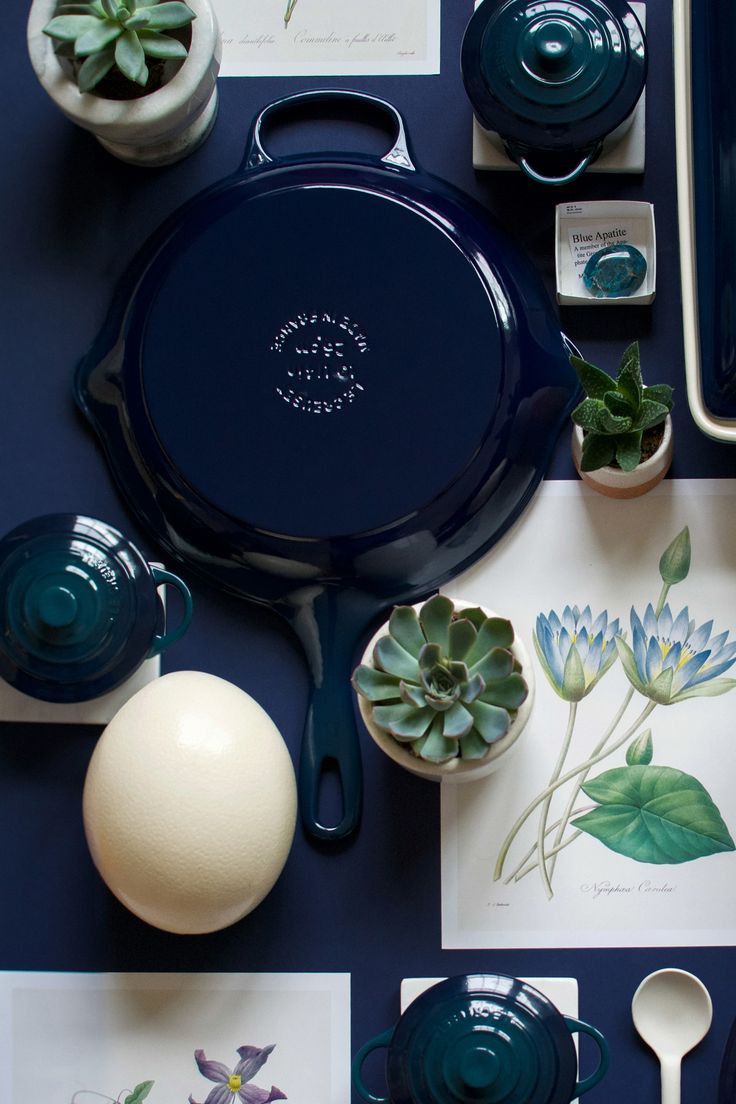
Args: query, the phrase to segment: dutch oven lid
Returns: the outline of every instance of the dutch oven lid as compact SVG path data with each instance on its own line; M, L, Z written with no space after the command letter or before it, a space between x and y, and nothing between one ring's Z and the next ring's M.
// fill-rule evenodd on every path
M640 25L629 4L616 0L547 0L542 4L523 0L483 0L469 23L463 43L462 62L466 90L477 115L484 127L531 149L554 151L580 150L604 138L629 116L643 91L647 65L645 39Z
M448 979L427 990L407 1008L398 1023L389 1049L387 1072L391 1101L395 1104L569 1104L575 1085L577 1059L570 1031L556 1007L538 991L520 980L502 975L465 975Z
M136 667L147 651L156 629L159 606L148 565L136 548L113 527L101 521L73 514L39 516L9 532L0 542L0 607L3 631L0 640L0 675L20 691L48 700L93 697L114 687Z

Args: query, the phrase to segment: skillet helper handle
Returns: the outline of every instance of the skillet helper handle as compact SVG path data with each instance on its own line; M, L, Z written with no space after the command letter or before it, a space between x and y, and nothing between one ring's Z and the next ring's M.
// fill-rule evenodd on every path
M572 1100L576 1099L599 1083L607 1071L609 1063L609 1051L607 1042L603 1034L591 1025L571 1017L565 1016L564 1021L571 1033L581 1033L586 1034L594 1040L599 1050L599 1063L594 1072L576 1084L572 1094Z
M354 104L357 109L368 107L376 108L389 117L393 124L395 133L393 146L380 160L384 165L414 171L415 167L411 158L405 124L402 115L390 102L361 92L339 89L315 89L285 97L269 104L256 117L251 127L241 171L273 163L275 159L267 153L263 144L263 127L277 115L299 105L331 103Z

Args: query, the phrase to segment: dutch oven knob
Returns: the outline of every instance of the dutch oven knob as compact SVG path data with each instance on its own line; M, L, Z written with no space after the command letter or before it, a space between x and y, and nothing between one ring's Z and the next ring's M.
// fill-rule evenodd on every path
M574 46L574 37L571 28L565 23L559 20L547 20L537 27L534 33L534 47L541 66L546 69L559 69L564 65Z
M73 592L64 586L53 584L45 588L38 597L38 604L37 611L39 620L43 626L52 629L66 628L73 623L77 614L77 599Z

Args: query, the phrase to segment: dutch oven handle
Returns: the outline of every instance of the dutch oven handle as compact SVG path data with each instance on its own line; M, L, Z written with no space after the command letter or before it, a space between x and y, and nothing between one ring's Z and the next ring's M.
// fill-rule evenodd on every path
M316 89L302 92L279 99L266 106L256 117L251 127L241 171L273 163L274 159L265 150L262 137L264 125L276 115L295 106L313 103L318 104L326 102L347 103L375 108L388 115L394 125L395 135L393 147L379 160L387 166L414 171L415 166L411 158L404 120L398 110L388 101L357 91L338 89Z
M585 1022L565 1016L564 1021L571 1033L585 1033L595 1041L599 1051L599 1064L592 1074L578 1082L575 1086L571 1096L573 1101L598 1084L608 1069L609 1061L609 1049L605 1038L600 1031Z
M546 175L533 168L527 156L507 142L507 150L512 159L516 162L524 174L535 182L548 185L559 186L573 182L581 175L600 151L600 142L583 155L577 165L566 174L558 175Z
M363 1045L354 1058L352 1065L352 1073L353 1083L358 1094L369 1104L391 1104L390 1097L380 1097L370 1092L363 1081L362 1072L362 1067L368 1055L374 1050L390 1047L395 1029L392 1027Z
M158 655L172 644L181 638L188 628L192 618L193 604L190 590L180 577L155 565L150 565L151 574L156 587L169 585L178 590L183 601L183 611L180 621L176 626L161 634L156 634L148 654L149 658Z

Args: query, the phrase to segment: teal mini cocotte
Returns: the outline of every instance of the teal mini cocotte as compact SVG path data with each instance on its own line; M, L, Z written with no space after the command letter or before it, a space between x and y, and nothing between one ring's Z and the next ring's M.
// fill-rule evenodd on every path
M76 514L55 514L34 518L8 533L0 542L0 677L21 692L49 702L78 702L98 697L123 683L146 658L158 654L181 637L192 619L191 593L179 577L147 562L139 550L114 527L100 520ZM165 630L165 609L156 589L163 584L177 588L184 605L177 625Z
M363 1045L353 1061L353 1083L361 1098L371 1104L568 1104L599 1083L608 1068L608 1047L602 1034L589 1024L561 1014L548 998L525 982L507 975L460 975L435 984L411 1003L394 1027ZM375 1095L364 1083L362 1068L369 1053L385 1047L388 1096ZM592 1074L579 1080L573 1033L585 1033L595 1041L599 1052L599 1064Z

